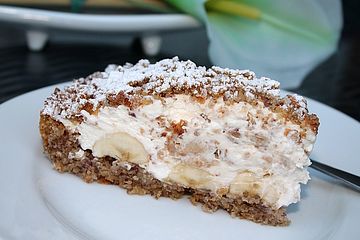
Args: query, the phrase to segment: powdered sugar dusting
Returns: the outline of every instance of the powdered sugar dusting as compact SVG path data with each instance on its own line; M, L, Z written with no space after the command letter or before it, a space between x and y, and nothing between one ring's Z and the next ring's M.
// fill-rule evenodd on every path
M240 93L249 99L256 99L258 94L265 96L278 99L284 109L295 109L296 113L300 117L307 114L306 101L301 97L296 95L280 99L279 82L263 77L257 78L255 74L248 70L236 70L218 67L214 67L207 69L190 61L180 61L177 56L171 59L165 59L154 64L150 64L149 60L140 60L136 65L126 64L124 66L114 65L109 65L104 72L97 72L85 78L81 78L74 81L71 85L66 87L62 90L56 89L52 95L46 100L42 114L49 115L55 118L71 118L75 116L80 116L80 111L86 109L94 110L99 106L106 105L110 96L115 96L121 93L130 97L141 93L141 95L161 95L169 92L176 93L186 93L199 97L222 96L226 99L230 99L238 97Z

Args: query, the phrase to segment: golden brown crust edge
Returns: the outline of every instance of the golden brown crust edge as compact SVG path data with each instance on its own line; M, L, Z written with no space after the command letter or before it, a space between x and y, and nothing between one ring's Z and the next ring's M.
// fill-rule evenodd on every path
M165 197L176 199L180 198L185 195L189 196L191 202L194 204L201 203L203 211L212 212L222 208L232 216L250 220L257 223L276 226L286 226L290 222L286 215L286 210L282 208L275 210L264 205L259 197L247 194L235 198L227 195L222 196L214 195L207 191L197 189L187 188L174 184L167 184L156 179L136 164L131 164L131 169L129 170L116 163L117 161L110 157L95 158L88 149L81 160L77 159L69 158L69 153L76 153L80 148L75 134L71 133L65 128L63 124L45 115L40 115L40 132L43 142L44 150L56 170L60 172L68 172L77 175L87 182L95 182L117 185L127 190L128 194L149 194L156 198Z
M291 121L299 125L303 128L309 128L316 134L318 133L318 129L320 124L319 119L315 114L308 113L307 105L302 116L297 113L297 110L303 108L295 98L293 95L288 95L284 98L275 97L261 93L255 94L255 99L250 99L245 96L243 89L239 88L238 91L242 94L239 94L235 97L231 99L226 99L224 94L210 95L206 98L192 95L192 91L187 89L179 91L173 89L171 92L163 93L160 95L152 95L156 98L167 98L172 97L177 94L183 94L191 96L199 103L203 103L210 97L216 99L221 98L228 104L243 102L249 103L255 106L262 102L263 104L274 112L279 114L286 119ZM133 109L150 103L148 101L143 99L145 93L130 95L121 92L115 96L109 95L107 101L108 105L115 108L121 105L123 105L131 109ZM99 105L97 109L93 111L93 107L91 104L84 106L84 110L92 114L104 106L103 104ZM291 106L285 110L286 105Z
M317 116L309 113L306 100L302 97L294 94L281 97L279 86L279 82L263 77L258 78L254 73L248 70L238 70L216 67L207 68L199 66L190 61L182 61L177 57L170 59L165 59L153 64L144 59L133 65L128 63L123 66L113 65L108 66L104 72L96 72L84 78L77 79L70 85L61 90L57 88L52 95L47 98L42 112L56 119L59 115L63 118L79 121L83 120L82 110L91 114L95 113L104 106L116 107L120 105L124 105L132 109L149 103L151 98L167 98L179 94L190 95L200 102L210 98L214 100L221 98L228 104L240 102L247 102L255 105L261 104L275 112L279 113L285 118L307 129L310 128L316 135L319 124Z
M304 109L292 95L288 95L283 98L276 97L262 93L256 93L255 98L251 99L246 97L243 89L238 88L239 93L236 98L226 99L223 93L215 95L208 95L206 98L201 96L196 96L192 94L193 89L186 89L176 90L172 89L172 91L166 92L159 94L139 92L130 94L128 94L121 92L115 95L109 94L104 102L100 102L96 108L89 102L79 108L78 112L84 110L91 114L96 114L99 110L101 108L105 106L116 107L123 105L132 110L144 105L151 104L148 98L144 98L150 95L158 99L168 98L178 94L183 94L191 96L199 103L204 103L208 97L209 98L217 99L222 98L226 104L232 104L242 102L246 102L256 106L261 102L272 111L279 114L286 119L304 128L309 128L316 134L318 133L318 129L320 124L319 119L316 115L308 113L307 105ZM82 122L82 117L75 114L68 118L77 122ZM54 94L61 94L61 89L55 89ZM88 96L82 96L87 101L92 99ZM305 111L300 115L297 110ZM57 102L61 102L61 98L59 98ZM67 98L70 97L66 95L63 97Z

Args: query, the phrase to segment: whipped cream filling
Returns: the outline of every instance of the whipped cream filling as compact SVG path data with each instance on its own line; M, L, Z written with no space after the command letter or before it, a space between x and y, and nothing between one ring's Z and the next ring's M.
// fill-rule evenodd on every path
M229 194L242 194L246 192L257 194L270 206L278 208L300 201L300 183L305 184L310 177L306 168L310 163L308 154L311 150L316 137L314 132L309 129L303 129L268 109L260 102L255 106L245 102L234 103L230 105L226 104L222 99L214 100L209 99L201 103L186 95L176 95L172 98L156 99L149 97L152 103L133 110L121 105L115 108L111 107L102 107L96 115L91 115L85 111L80 112L84 117L84 121L76 125L67 120L63 121L64 125L80 134L78 140L83 150L91 149L94 156L101 157L108 155L120 160L137 163L156 178L165 182L174 182L185 186L205 189L218 193L225 191Z

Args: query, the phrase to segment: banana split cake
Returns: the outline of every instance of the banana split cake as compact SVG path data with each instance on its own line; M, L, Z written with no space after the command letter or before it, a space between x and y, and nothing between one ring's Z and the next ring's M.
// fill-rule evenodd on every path
M151 64L146 60L140 60L137 64L109 65L104 72L97 72L85 78L75 79L73 83L61 90L56 88L52 95L48 97L40 114L40 131L45 152L57 171L75 174L87 182L96 182L118 185L132 194L149 194L157 198L166 197L177 199L186 194L193 204L201 204L203 209L210 212L223 209L233 216L263 224L280 226L290 224L285 211L287 206L300 200L300 184L306 184L309 179L307 168L310 164L309 156L316 138L319 122L316 115L308 113L306 100L298 95L280 97L279 82L263 77L257 78L252 71L212 67L208 69L174 57Z

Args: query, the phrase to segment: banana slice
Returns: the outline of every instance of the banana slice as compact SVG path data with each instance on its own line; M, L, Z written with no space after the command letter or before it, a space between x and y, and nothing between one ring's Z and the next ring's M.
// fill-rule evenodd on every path
M230 193L237 194L241 194L245 192L254 193L256 194L259 190L260 184L257 180L254 174L254 173L246 171L247 172L244 172L238 173L230 185Z
M206 188L207 190L210 186L209 185L211 179L211 175L207 171L197 168L192 167L182 163L180 163L173 168L168 176L169 180L183 185L189 187Z
M95 142L93 149L93 155L98 157L109 156L121 160L131 162L137 164L143 164L149 162L149 156L144 147L137 139L126 133L122 132L116 132L118 133L108 134L103 138Z

